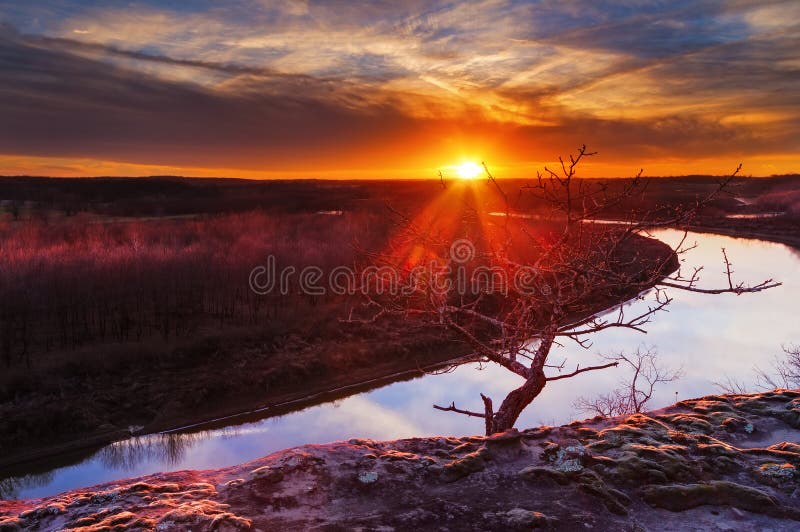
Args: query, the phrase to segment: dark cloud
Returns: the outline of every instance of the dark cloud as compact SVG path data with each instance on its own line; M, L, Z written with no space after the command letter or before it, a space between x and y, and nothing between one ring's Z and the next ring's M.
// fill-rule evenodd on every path
M713 1L704 3L676 1L622 5L612 2L594 4L593 8L603 14L594 19L573 19L560 31L537 36L552 42L571 45L576 47L619 52L642 58L669 57L744 38L749 34L749 26L738 17L720 17L724 5ZM556 29L562 22L556 11L553 24Z
M697 53L683 55L680 61L671 61L656 65L659 74L667 81L674 80L686 88L697 91L705 91L711 97L735 94L745 97L752 103L764 96L776 103L795 106L800 104L800 65L797 60L800 47L800 34L777 34L766 38L755 38L703 50Z
M286 77L286 75L269 68L243 65L232 63L223 63L191 59L174 58L166 55L133 50L127 50L114 46L99 43L78 41L74 39L41 37L24 39L18 36L21 40L25 40L31 45L63 50L79 54L98 54L121 58L132 59L138 61L157 63L174 66L206 69L223 73L237 75L245 74L269 77ZM296 75L295 78L302 78L306 76Z
M51 48L52 40L34 44L17 36L5 34L0 39L0 108L3 118L0 128L0 147L4 152L46 155L65 155L119 157L202 164L227 162L246 154L250 159L262 152L264 161L278 154L291 154L314 158L314 154L328 154L351 143L364 142L410 126L409 120L391 109L368 105L357 112L337 103L346 95L331 94L331 87L321 81L302 76L266 76L249 80L247 90L232 91L211 90L194 84L168 81Z

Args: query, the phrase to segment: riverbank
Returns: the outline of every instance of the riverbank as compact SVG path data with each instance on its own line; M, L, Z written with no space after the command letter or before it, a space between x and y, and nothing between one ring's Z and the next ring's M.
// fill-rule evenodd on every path
M214 420L269 408L272 415L282 414L323 400L329 400L384 384L389 379L410 378L470 352L467 347L431 326L406 326L407 338L391 330L388 324L374 325L368 336L355 334L346 340L311 344L298 337L287 338L277 350L264 349L257 334L224 342L214 336L177 347L168 356L158 357L157 365L135 364L114 374L88 375L70 380L65 388L63 380L47 379L36 394L13 405L7 405L0 423L4 430L0 445L25 428L31 428L29 435L18 438L16 446L6 444L0 463L0 470L8 476L28 472L26 464L52 456L94 450L103 445L134 435L143 435L199 424L213 425ZM34 422L43 420L54 409L70 409L90 418L84 430L60 431L58 425L52 427L48 438L39 439L40 427ZM337 349L347 354L336 364L327 356ZM52 387L61 386L60 402Z
M800 391L783 390L756 394L713 396L684 401L654 412L613 419L596 418L559 427L547 427L465 438L434 437L381 442L357 439L323 445L310 445L285 450L245 464L219 470L166 473L100 485L38 500L0 502L0 530L89 527L93 530L116 527L149 530L188 528L227 530L342 530L347 529L418 530L457 526L461 530L528 530L532 528L646 530L717 530L721 528L795 530L800 521L798 475L800 464L800 438Z
M684 228L696 232L717 234L739 238L757 239L784 244L796 248L800 248L800 221L793 219L785 221L773 220L738 220L732 223L730 219L716 219L702 218L693 223L688 225Z

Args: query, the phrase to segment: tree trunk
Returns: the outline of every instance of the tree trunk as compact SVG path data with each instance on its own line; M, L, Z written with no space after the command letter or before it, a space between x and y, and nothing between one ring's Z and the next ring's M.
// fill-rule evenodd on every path
M527 379L523 385L509 393L502 403L497 412L493 414L491 428L487 422L487 435L507 430L513 427L522 411L540 394L546 383L545 375L543 371L534 369L533 374Z

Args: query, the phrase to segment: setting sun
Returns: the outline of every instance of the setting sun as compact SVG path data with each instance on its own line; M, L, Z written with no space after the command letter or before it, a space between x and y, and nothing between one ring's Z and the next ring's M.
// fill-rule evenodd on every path
M478 164L472 161L468 161L460 164L456 169L458 177L462 179L473 179L477 177L482 171L482 167Z

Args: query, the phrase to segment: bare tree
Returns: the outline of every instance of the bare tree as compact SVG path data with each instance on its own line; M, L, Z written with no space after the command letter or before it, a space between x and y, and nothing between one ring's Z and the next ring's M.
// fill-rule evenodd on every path
M667 290L682 290L712 294L757 292L780 284L770 280L751 286L733 281L731 264L723 253L728 282L721 288L700 287L700 269L687 274L680 270L678 257L692 247L685 245L688 232L673 250L647 237L651 228L685 227L699 210L715 198L739 171L720 181L713 191L686 207L637 212L637 195L644 193L647 183L639 174L627 180L586 180L576 178L579 163L593 154L583 146L567 160L560 159L557 171L546 167L533 184L522 187L516 197L534 201L536 211L516 212L508 194L485 166L488 187L479 194L457 185L445 187L443 204L413 217L394 211L401 229L389 250L368 255L369 267L386 267L404 280L402 290L368 294L361 314L349 316L351 321L370 322L390 316L423 318L437 324L471 346L478 358L503 366L524 381L495 408L492 399L482 394L483 411L435 405L437 409L484 419L486 434L512 429L522 411L540 394L548 383L619 365L620 358L567 371L566 362L554 363L550 358L552 346L569 341L582 348L590 348L592 334L608 329L623 328L644 332L653 315L669 306L672 299ZM478 197L501 202L501 209L490 220L485 206L469 200ZM630 315L622 302L634 298L649 301L646 308ZM612 211L625 219L617 224L595 223L595 219ZM634 408L640 408L649 396L636 391ZM602 310L616 305L613 313L597 314ZM474 283L477 273L483 282Z
M724 381L716 381L712 383L724 393L736 395L750 393L745 383L731 376L726 376Z
M753 388L765 390L800 388L800 346L794 345L782 346L784 354L782 357L775 357L770 371L755 366L756 379L752 388L748 386L742 381L727 375L724 381L715 381L714 385L719 388L722 392L730 394L742 394L749 393Z
M607 417L637 413L642 412L652 397L658 384L675 381L681 377L683 373L681 369L673 370L660 365L657 358L657 351L653 346L645 349L639 348L630 355L620 352L613 355L603 355L603 359L609 361L616 361L631 370L631 375L627 380L621 381L618 387L606 394L602 394L592 398L581 397L576 400L575 407L581 411Z
M757 386L763 389L775 389L782 388L787 389L800 388L800 346L796 345L782 346L784 353L783 358L776 358L773 364L773 372L769 373L759 368L756 368L757 378Z

